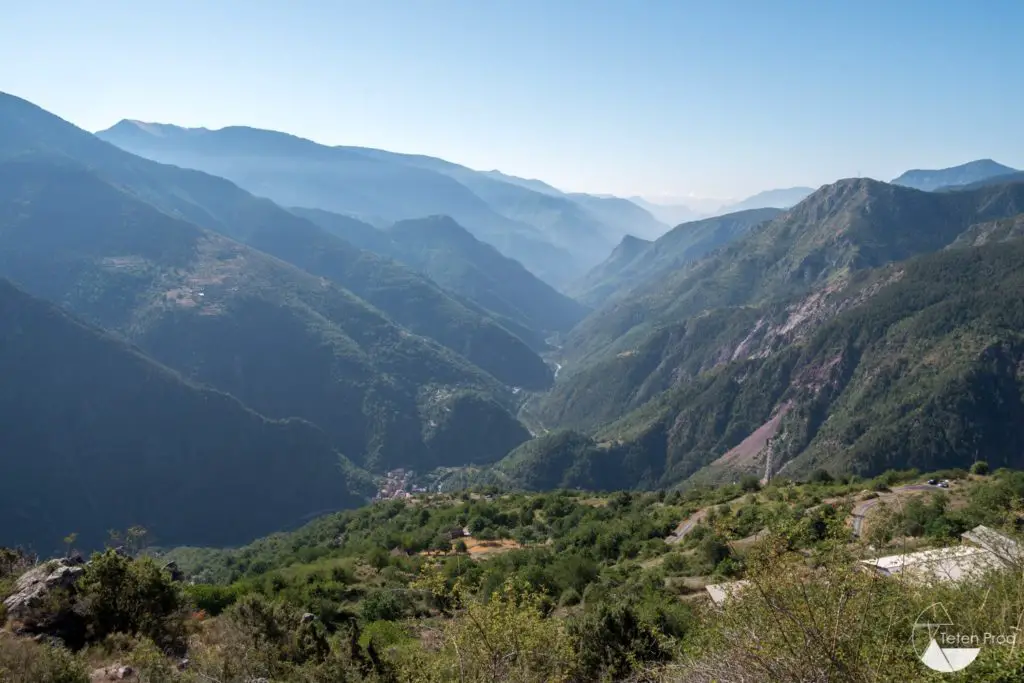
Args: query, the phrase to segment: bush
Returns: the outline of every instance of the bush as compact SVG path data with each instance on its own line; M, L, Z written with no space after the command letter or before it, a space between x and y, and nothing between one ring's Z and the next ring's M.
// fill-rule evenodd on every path
M7 683L89 683L89 678L83 665L67 650L16 638L0 633L0 681Z
M241 592L237 586L224 586L204 584L198 584L186 587L185 593L195 608L203 611L211 616L217 616L237 601Z
M990 467L986 461L977 461L971 466L970 471L971 474L982 476L988 475L990 472Z
M745 475L740 482L740 487L743 492L756 492L761 490L760 480L755 475Z
M366 622L389 621L395 621L403 617L407 609L407 601L398 592L387 590L382 590L368 593L361 606L361 615Z
M811 475L809 479L810 483L829 484L833 483L834 479L832 475L825 469L816 469Z
M133 559L110 550L94 555L77 587L81 602L84 606L89 626L90 640L100 640L112 633L125 633L146 636L162 646L181 646L183 635L183 601L177 585L149 558Z
M637 610L632 605L600 603L596 608L587 610L582 617L570 621L569 632L575 644L585 680L624 680L641 664L669 661L671 653L663 648L653 628L643 622Z
M564 607L573 606L579 604L582 599L578 591L574 588L568 588L561 594L559 601L559 605Z

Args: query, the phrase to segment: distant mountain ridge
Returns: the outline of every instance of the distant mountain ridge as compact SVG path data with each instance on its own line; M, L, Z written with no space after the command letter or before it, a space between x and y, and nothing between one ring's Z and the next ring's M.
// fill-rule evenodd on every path
M538 181L527 181L495 172L483 173L434 157L355 147L329 147L284 133L240 127L218 129L188 129L166 124L151 124L125 120L96 135L138 155L223 176L259 195L266 196L283 205L324 210L355 217L381 227L397 221L445 214L549 283L559 285L604 258L625 230L660 232L664 227L645 211L635 205L583 195L574 198Z
M948 168L931 170L916 169L907 171L891 181L893 184L905 186L927 191L932 191L944 188L969 185L992 178L1015 173L1018 170L996 162L991 159L983 159Z
M643 242L631 236L626 237L607 260L589 272L566 290L585 304L597 306L617 297L626 295L632 289L648 282L655 282L670 273L741 237L754 227L779 215L781 209L762 208L743 211L681 224L666 233L653 242Z
M399 222L389 228L380 230L351 218L319 210L292 209L298 214L364 249L396 259L424 273L449 290L457 293L496 316L503 325L542 346L546 334L567 331L587 313L587 308L555 290L528 271L519 263L502 255L493 247L480 241L449 217L433 217Z
M166 166L124 152L24 101L0 96L0 271L33 293L64 305L91 322L126 336L155 358L187 376L228 392L268 417L302 417L324 429L340 452L369 467L420 466L499 456L529 435L510 413L515 407L512 392L466 357L475 355L492 359L499 374L519 386L550 381L551 369L520 339L404 266L377 267L381 258L366 254L267 200L256 199L228 181L199 172ZM400 291L391 310L415 316L443 301L477 320L479 335L464 336L457 352L413 333L337 283L352 275L384 305L396 286ZM467 320L440 317L435 333L442 337ZM313 274L256 249L265 249L320 273ZM462 434L465 451L453 447L452 434Z
M774 189L760 192L739 202L723 206L717 213L722 214L734 213L747 210L767 208L787 209L796 205L814 192L814 187L798 187Z
M135 193L139 198L172 215L213 230L300 267L354 289L413 331L428 336L461 354L475 356L471 360L504 381L541 386L550 380L545 364L520 339L477 312L470 311L426 279L394 263L362 255L349 244L265 199L258 199L228 181L203 173L159 164L135 156L106 143L26 101L0 93L0 158L30 152L46 152L76 160L83 166L94 168L110 181ZM403 297L393 295L396 289L408 295L415 293L416 307L409 307ZM510 366L508 360L517 358L524 364L518 367ZM303 148L315 155L317 146Z

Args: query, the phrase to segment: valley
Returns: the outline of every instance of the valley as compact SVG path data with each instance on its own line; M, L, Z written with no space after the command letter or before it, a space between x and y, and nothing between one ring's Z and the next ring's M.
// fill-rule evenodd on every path
M23 3L5 14L0 102L0 683L884 683L1024 680L1024 650L1010 646L1024 616L1024 152L1012 114L1022 102L1001 72L1018 64L1015 6L988 13L947 8L865 7L584 6L567 3L358 4L163 7L152 3L41 9ZM983 634L998 634L979 648L943 648Z

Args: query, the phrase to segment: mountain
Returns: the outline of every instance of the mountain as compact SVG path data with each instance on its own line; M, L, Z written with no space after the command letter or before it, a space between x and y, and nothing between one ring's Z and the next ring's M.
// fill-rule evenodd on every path
M572 192L568 197L622 235L634 235L647 239L656 239L670 229L667 224L655 218L649 210L629 200L611 196L598 196Z
M795 207L701 260L634 289L628 295L611 301L578 324L566 340L563 351L568 374L586 358L606 358L633 351L661 325L672 324L717 308L748 305L781 300L819 288L846 272L879 266L943 248L972 224L1014 215L1024 210L1024 184L1013 184L952 193L929 193L861 178L844 180L822 188Z
M972 190L997 185L1002 185L1024 181L1024 171L1018 171L1016 172L992 176L984 179L963 185L944 186L937 189L936 191L951 191Z
M697 220L707 216L700 211L683 204L662 204L649 201L641 197L635 196L627 198L633 203L649 212L657 220L665 225L674 226L686 222Z
M258 199L225 180L202 173L154 163L125 152L16 97L0 94L0 159L32 151L64 156L94 170L112 183L131 190L134 194L164 211L247 244L319 276L323 276L352 289L412 331L430 337L467 358L502 381L532 387L545 386L551 375L541 359L519 338L479 312L469 309L425 278L394 263L360 251L343 240L264 199Z
M724 206L716 213L725 214L754 209L769 208L787 209L797 204L814 192L814 188L806 187L791 187L763 191L734 204Z
M240 127L216 130L183 128L171 125L124 121L96 135L126 150L154 160L209 172L230 179L253 193L271 198L281 205L314 208L357 217L379 225L432 215L449 215L479 237L554 285L603 257L604 226L566 199L536 192L439 159L354 147L329 147L280 132ZM580 266L573 266L578 258L584 258Z
M653 242L642 241L630 236L626 237L607 260L590 271L583 278L567 288L567 292L585 304L598 306L615 297L624 295L640 284L657 281L668 274L726 244L738 239L755 227L777 216L782 210L769 208L744 211L682 224L669 231Z
M363 153L377 160L406 165L443 174L465 186L500 214L511 220L535 227L554 245L572 254L572 259L561 264L563 272L570 275L580 274L604 258L624 231L611 224L603 222L599 216L571 196L547 191L536 191L521 183L511 183L448 161L423 155L401 154L379 150L361 149ZM466 227L473 227L459 220Z
M990 159L983 159L970 162L957 166L943 169L929 170L916 169L905 172L891 182L895 184L922 190L929 191L945 188L967 185L995 177L1014 173L1016 169L1000 164Z
M109 529L123 530L140 523L161 543L237 544L302 522L311 515L362 504L372 491L369 478L341 458L323 432L303 420L268 420L225 394L193 384L123 342L0 280L0 410L5 418L0 434L0 479L6 483L0 502L0 545L26 545L44 551L56 548L67 533L78 532L80 548L101 547Z
M530 404L531 421L546 429L577 428L592 434L601 457L628 457L635 485L651 486L683 481L728 453L728 457L700 475L713 479L741 469L773 469L791 461L787 473L822 465L868 471L904 465L853 447L858 434L843 432L843 449L829 451L830 428L863 413L876 415L867 423L893 426L884 438L922 444L921 424L901 418L899 403L883 401L849 378L862 366L865 383L898 376L905 408L933 398L947 407L927 407L955 425L949 402L958 390L977 395L975 400L989 407L991 399L972 377L992 377L978 368L976 331L1001 309L1017 292L1012 260L997 267L999 244L981 254L969 245L1014 237L1024 208L1024 182L951 193L931 193L855 178L824 187L796 207L704 259L641 287L589 316L567 337L561 361L567 364L553 391ZM916 466L933 467L968 458L962 443L950 436L953 446L943 451L930 442L928 455L902 454ZM935 358L950 357L949 375L937 386L911 354L933 349ZM975 288L993 287L1000 293L999 304L959 296ZM859 349L861 329L877 336L871 356ZM1005 422L998 422L984 438L1013 439ZM939 330L928 328L935 316L950 314L949 324ZM887 352L897 340L909 350L898 359ZM858 396L870 396L886 410L877 414ZM943 252L926 258L902 268L900 262L928 252ZM573 462L596 455L588 450L573 449ZM920 325L912 340L899 336ZM951 278L940 286L930 284L935 277ZM981 285L985 272L993 272L988 285ZM1000 375L999 382L1016 382L1015 377ZM1011 342L1001 327L997 338ZM547 450L537 457L558 458Z
M493 247L480 241L449 217L433 217L399 222L387 229L381 230L355 219L315 209L292 209L299 215L364 249L396 259L427 275L441 285L497 317L502 324L525 338L535 339L541 346L548 333L566 332L589 312L587 308L559 292L532 274L519 263L503 255Z
M526 443L494 467L518 485L534 488L588 486L610 471L622 486L659 487L688 483L734 481L742 474L805 477L818 468L870 475L892 468L936 469L968 466L980 457L996 467L1022 468L1024 459L1024 240L949 249L874 269L849 273L826 288L781 303L716 311L685 322L692 350L706 365L682 372L669 388L615 422L597 428L591 437L565 431ZM620 360L634 369L654 361L639 353ZM602 375L606 389L617 380L609 366Z
M33 294L58 303L93 323L124 336L150 356L189 377L233 395L269 418L301 417L321 427L339 451L369 468L420 467L499 457L528 436L508 411L510 397L495 379L450 350L399 327L377 310L326 278L314 276L277 259L161 211L72 162L24 159L0 164L0 273ZM450 437L439 432L437 413L472 416L462 426L468 436L480 425L479 411L489 411L502 428L463 442L461 450L450 448ZM448 449L439 452L433 441L440 435ZM145 170L154 164L139 160Z
M549 429L570 428L593 430L645 405L663 392L686 383L744 352L765 329L763 307L772 307L773 315L789 316L786 302L805 297L824 296L840 289L851 274L945 248L974 225L1024 212L1024 183L957 193L929 193L864 179L851 179L824 187L801 204L700 261L642 285L594 312L572 330L564 342L560 362L565 365L553 390L530 403L531 422ZM810 299L801 316L813 320L817 310Z
M496 170L481 172L482 174L497 180L522 187L533 191L554 196L562 196L564 193L551 185L538 179L528 179L506 174Z

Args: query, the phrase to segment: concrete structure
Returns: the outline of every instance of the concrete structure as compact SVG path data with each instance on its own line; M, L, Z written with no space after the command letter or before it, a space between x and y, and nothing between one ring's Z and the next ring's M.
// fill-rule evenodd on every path
M903 576L924 582L945 581L956 582L974 578L979 578L989 571L1024 565L1024 552L1016 541L990 528L981 525L961 535L964 541L961 545L902 554L861 561L861 566L886 576Z
M1012 539L1001 533L983 525L980 525L961 535L963 541L973 546L986 550L996 556L1000 561L1009 566L1020 567L1024 564L1024 550L1016 540Z
M982 548L962 545L890 556L860 561L863 566L885 576L894 576L898 575L925 582L940 581L958 582L968 578L980 576L986 572L1004 566L992 553Z
M719 584L705 585L705 589L714 605L718 607L722 606L726 599L733 596L740 590L749 584L746 580L730 582Z

